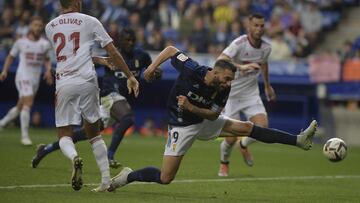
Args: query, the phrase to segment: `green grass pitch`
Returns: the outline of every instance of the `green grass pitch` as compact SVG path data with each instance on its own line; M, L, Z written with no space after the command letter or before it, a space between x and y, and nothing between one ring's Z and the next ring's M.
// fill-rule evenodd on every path
M254 156L255 165L250 168L244 164L238 149L234 149L230 167L230 177L226 178L216 177L219 165L219 141L197 141L186 155L174 182L170 185L146 184L132 184L118 190L114 193L93 193L89 191L100 182L100 175L88 142L77 143L77 149L84 162L84 180L85 186L78 192L72 190L70 185L71 163L58 151L45 158L35 170L30 167L30 161L35 152L36 144L53 142L56 138L56 129L31 129L30 134L34 144L31 148L20 145L20 130L10 128L0 132L0 162L1 166L0 185L0 202L76 202L80 203L105 202L201 202L319 202L360 202L360 147L349 146L347 158L340 163L331 163L322 156L322 146L316 145L311 151L304 151L298 148L276 144L270 145L259 143L250 146ZM115 158L123 164L135 169L147 166L160 166L165 142L165 138L143 137L135 135L124 138ZM120 171L111 169L112 177ZM104 136L107 143L111 142L109 136Z

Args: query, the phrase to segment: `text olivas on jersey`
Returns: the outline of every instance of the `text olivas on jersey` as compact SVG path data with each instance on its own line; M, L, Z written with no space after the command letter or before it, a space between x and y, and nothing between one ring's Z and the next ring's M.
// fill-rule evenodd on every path
M204 78L207 72L210 68L205 66L201 66L196 62L180 51L171 58L171 63L176 69L180 74L176 80L172 88L168 99L167 106L169 117L168 124L176 126L186 126L202 122L204 119L188 111L179 109L177 103L177 96L182 95L187 97L190 103L198 107L203 108L211 109L212 111L220 113L225 105L230 91L230 88L224 90L220 92L215 89L215 88L208 86L204 83Z

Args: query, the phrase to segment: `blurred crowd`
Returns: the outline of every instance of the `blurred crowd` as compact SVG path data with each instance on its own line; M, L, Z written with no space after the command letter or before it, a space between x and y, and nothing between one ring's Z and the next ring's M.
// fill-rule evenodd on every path
M235 38L246 32L247 20L246 16L253 12L262 13L266 19L266 36L271 41L273 52L270 58L274 60L295 57L304 57L310 54L312 48L318 44L321 39L320 35L336 26L340 19L345 2L358 2L354 0L314 0L308 1L302 0L181 0L83 0L83 12L99 19L105 26L117 46L119 37L119 30L126 26L132 27L136 32L138 45L147 50L159 51L168 45L174 45L184 51L195 53L209 53L216 56ZM0 2L1 13L0 30L0 49L2 54L6 54L15 39L26 34L28 30L27 25L31 16L37 15L42 17L46 23L59 14L60 5L58 0L6 0Z

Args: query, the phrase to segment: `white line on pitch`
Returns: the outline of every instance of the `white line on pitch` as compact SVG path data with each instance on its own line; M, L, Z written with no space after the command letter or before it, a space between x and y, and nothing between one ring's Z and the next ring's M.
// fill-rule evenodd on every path
M171 183L194 183L215 182L229 182L240 181L238 182L244 181L248 182L265 181L277 181L298 180L311 180L332 179L347 179L360 178L360 175L338 175L334 176L305 176L283 177L271 177L249 178L230 178L208 179L192 179L176 180ZM36 185L20 185L4 186L0 186L0 189L8 189L29 188L42 188L63 187L70 187L70 184L38 184ZM134 185L151 184L153 183L138 182L131 184ZM96 186L99 184L93 183L85 184L85 185L90 186Z

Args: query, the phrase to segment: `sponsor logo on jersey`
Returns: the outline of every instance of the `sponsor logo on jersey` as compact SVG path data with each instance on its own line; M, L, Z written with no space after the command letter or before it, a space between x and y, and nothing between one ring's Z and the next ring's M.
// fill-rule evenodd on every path
M197 103L201 103L205 105L209 105L211 102L212 101L208 101L202 96L200 96L190 91L189 91L187 95L187 97L194 101L199 102Z

